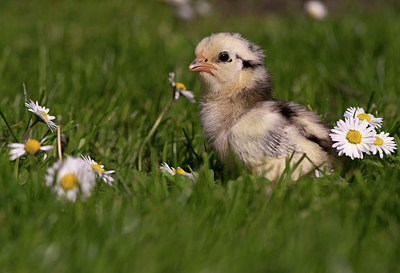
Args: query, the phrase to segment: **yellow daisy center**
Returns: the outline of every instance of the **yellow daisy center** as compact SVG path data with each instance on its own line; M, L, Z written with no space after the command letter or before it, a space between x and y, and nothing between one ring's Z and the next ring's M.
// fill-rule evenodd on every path
M176 174L177 173L183 175L183 174L187 174L188 173L181 168L179 166L177 169L173 169L173 173Z
M382 146L384 142L381 138L377 137L376 138L376 139L374 143L375 146Z
M48 119L48 118L47 114L43 111L39 110L38 112L40 113L42 118Z
M351 130L347 132L346 138L350 143L354 144L357 144L361 142L362 138L362 136L359 131L355 130Z
M92 169L98 172L99 173L103 173L104 171L99 164L91 164Z
M32 155L36 154L39 150L41 146L39 142L37 140L33 139L26 141L24 148L27 153L31 155Z
M184 84L182 83L178 83L180 82L176 83L176 89L179 90L177 89L182 89L182 91L186 91L187 90Z
M62 187L66 190L70 190L76 187L78 182L78 181L77 177L73 174L71 173L67 173L61 178L60 183Z
M372 119L371 118L368 114L364 113L361 113L356 116L362 121L363 120L367 120L368 122Z

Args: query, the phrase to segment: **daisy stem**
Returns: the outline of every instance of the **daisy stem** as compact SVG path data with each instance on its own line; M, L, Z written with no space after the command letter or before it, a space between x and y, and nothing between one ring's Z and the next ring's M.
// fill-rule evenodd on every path
M38 120L35 120L35 121L27 130L22 139L25 140L27 136L35 124L36 125L38 122Z
M59 123L57 126L57 137L58 151L59 159L62 160L62 156L61 141L61 127Z
M6 119L1 110L0 108L0 114L4 121L7 127L13 136L16 142L19 143L19 141L15 134L14 133L12 129L8 123Z
M152 137L161 121L169 107L171 106L173 99L173 97L171 97L169 101L167 103L163 110L155 122L153 126L145 138L141 146L140 147L138 154L138 170L141 171L142 169L142 155L144 148L146 144L149 140Z

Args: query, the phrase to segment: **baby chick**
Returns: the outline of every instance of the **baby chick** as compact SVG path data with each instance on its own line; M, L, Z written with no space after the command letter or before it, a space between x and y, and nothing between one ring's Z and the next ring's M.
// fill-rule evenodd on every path
M235 170L235 157L249 169L272 180L279 179L289 160L293 171L291 178L296 181L300 176L313 170L316 166L331 169L331 159L329 153L331 149L330 128L322 122L316 114L293 102L280 101L272 98L272 93L269 74L264 67L264 55L260 47L245 39L239 33L216 33L200 41L195 50L196 58L189 66L189 70L198 72L202 83L202 96L200 104L200 117L205 136L208 142L216 151L222 162L232 169Z

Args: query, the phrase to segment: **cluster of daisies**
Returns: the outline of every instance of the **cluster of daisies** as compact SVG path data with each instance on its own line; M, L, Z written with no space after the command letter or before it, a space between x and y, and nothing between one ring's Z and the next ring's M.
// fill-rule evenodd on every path
M384 154L388 155L394 152L397 147L393 137L390 137L388 133L382 131L377 133L377 130L382 126L383 118L378 118L371 114L365 112L363 108L357 107L349 107L344 114L344 120L339 120L336 125L331 131L330 137L334 143L332 147L337 149L339 156L344 154L352 159L357 158L363 159L363 154L375 154L379 153L380 158L383 158Z
M47 169L47 173L45 179L46 186L51 187L56 194L62 199L74 201L80 196L83 199L89 196L96 183L96 177L102 180L111 186L114 180L110 175L116 171L106 171L103 165L101 165L88 156L74 157L68 156L63 161L61 151L60 138L58 142L59 150L59 160ZM33 113L34 121L28 129L23 137L22 143L12 143L7 146L11 148L9 154L12 161L19 159L22 160L30 156L40 157L42 153L44 161L47 157L47 152L53 149L54 145L43 145L49 137L45 137L40 141L33 139L27 137L31 130L37 123L41 122L45 123L51 132L58 130L60 137L60 128L54 122L55 117L50 115L48 108L39 105L38 101L35 102L31 100L25 103L25 105L29 111Z
M45 123L51 132L58 131L58 148L59 160L47 169L47 173L45 177L45 185L52 188L55 193L62 199L76 201L79 196L82 200L91 195L92 190L96 185L96 179L101 180L112 186L114 179L110 176L115 172L114 170L106 171L103 164L101 165L88 156L73 157L69 155L63 160L60 143L60 125L56 125L54 122L55 117L49 114L49 109L31 100L25 103L28 110L33 113L34 120L31 126L29 126L23 138L22 143L12 143L7 146L10 148L10 160L24 159L30 156L38 157L42 155L44 161L47 157L47 152L53 149L54 145L44 145L48 139L48 135L39 141L35 139L31 139L27 137L32 129L37 123L41 122ZM383 158L384 154L388 155L394 152L397 148L394 138L388 135L390 134L382 131L377 132L382 125L382 118L378 118L371 114L365 112L363 108L357 107L349 107L344 114L344 120L339 120L336 125L331 131L330 136L333 142L333 148L337 149L339 156L346 155L352 159L359 158L363 159L363 154L379 154L380 158ZM171 100L178 100L181 95L192 103L196 102L193 92L187 89L183 83L175 82L175 73L170 73L168 79L174 93ZM181 175L194 180L199 176L194 172L187 172L180 167L172 168L165 162L160 165L160 169L164 175ZM151 131L154 131L165 113L164 110L153 127ZM170 104L167 104L166 110Z
M28 111L33 114L33 123L29 118L27 130L24 135L21 142L15 136L16 143L12 143L8 145L10 149L9 153L11 161L20 160L24 160L30 157L34 157L39 160L46 160L49 151L55 148L53 145L45 145L45 143L50 141L48 133L58 131L58 154L59 160L47 169L47 173L45 177L45 185L52 188L54 192L58 195L60 199L76 201L79 196L82 200L90 196L92 190L96 185L96 179L101 180L110 185L114 183L114 178L110 175L115 172L114 170L106 171L103 165L99 164L89 156L80 155L80 157L67 156L66 158L62 159L60 132L60 126L54 122L55 117L49 114L50 109L40 105L38 101L29 100L25 105ZM178 100L181 95L192 103L196 103L193 92L187 89L183 83L175 82L175 73L169 73L168 79L173 92L172 100ZM195 173L189 173L185 171L180 167L176 168L170 167L167 163L163 163L160 167L164 174L177 175L182 175L194 179L198 175ZM28 138L33 127L39 123L43 123L50 129L40 141L33 138ZM159 119L164 115L162 114Z

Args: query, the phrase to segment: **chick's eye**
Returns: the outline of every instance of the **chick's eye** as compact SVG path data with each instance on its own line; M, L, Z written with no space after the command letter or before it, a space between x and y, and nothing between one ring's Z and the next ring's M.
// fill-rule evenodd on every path
M225 62L229 60L229 56L228 53L224 52L222 52L221 54L220 52L219 59L220 61Z

